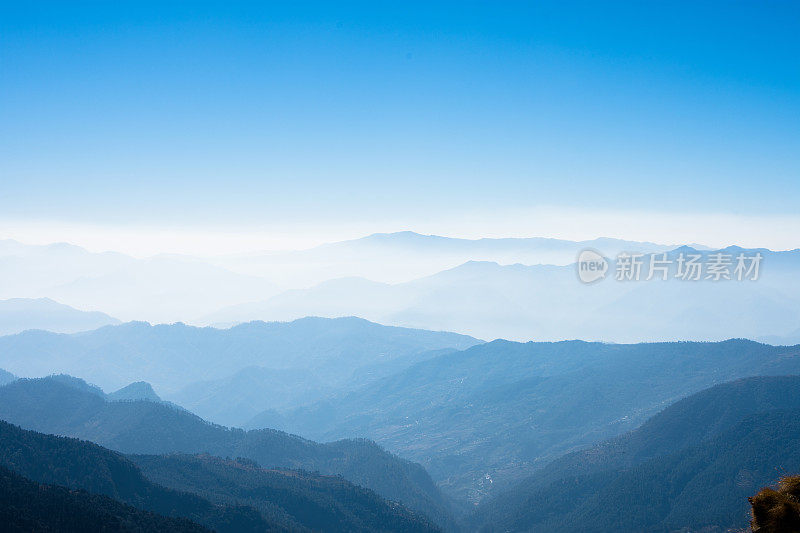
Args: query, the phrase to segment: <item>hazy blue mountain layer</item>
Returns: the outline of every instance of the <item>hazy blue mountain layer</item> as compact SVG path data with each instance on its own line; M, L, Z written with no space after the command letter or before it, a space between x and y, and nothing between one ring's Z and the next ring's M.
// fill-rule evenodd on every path
M251 426L267 425L321 440L359 436L371 438L391 451L423 464L443 489L460 498L476 501L566 452L629 431L671 403L713 385L747 376L800 374L800 347L774 347L742 339L715 343L665 343L618 345L575 341L556 343L519 343L496 341L428 360L350 394L282 413L268 412L254 419Z
M0 240L0 279L5 281L0 287L0 298L51 298L61 303L81 309L97 309L123 320L147 320L155 322L171 322L213 311L222 307L252 300L266 298L277 293L279 288L263 277L238 274L196 258L164 254L145 259L140 259L114 252L94 253L67 243L57 243L46 245L27 245L11 240Z
M139 322L106 327L80 334L62 335L40 331L30 331L0 338L0 367L21 376L35 377L58 373L78 375L108 390L114 390L139 380L150 382L158 393L168 399L179 389L196 382L222 379L253 366L277 371L303 371L293 382L300 390L294 394L301 396L307 391L305 381L318 377L330 388L346 382L359 370L379 368L383 364L402 365L403 360L427 351L448 348L463 349L478 343L477 339L452 333L389 327L350 317L337 319L307 318L287 323L247 323L228 329L200 328L179 324L153 326ZM202 393L194 397L187 393L178 398L190 408L195 400L201 404L205 397Z
M683 340L722 340L734 337L756 338L790 336L800 322L800 288L795 279L800 267L800 250L774 252L767 250L730 247L714 252L686 247L677 248L666 255L672 262L666 282L657 273L649 282L649 257L644 256L639 281L617 281L613 250L600 248L611 261L605 280L589 285L579 282L575 264L508 263L496 260L470 260L426 276L394 284L350 277L330 280L308 288L285 291L268 299L236 305L205 317L203 323L233 323L252 320L283 320L307 316L358 316L384 324L461 332L485 339L536 340L597 340L615 342L637 342ZM703 265L700 282L675 279L679 254L700 254ZM733 274L739 254L762 255L757 281L737 280ZM711 253L722 253L732 263L728 269L733 279L715 282L706 279ZM648 250L634 247L628 251L644 253Z
M6 300L0 300L0 335L8 335L32 329L45 330L60 333L71 333L92 330L107 325L120 324L119 320L103 313L82 311L46 298L29 299L25 298L15 298Z

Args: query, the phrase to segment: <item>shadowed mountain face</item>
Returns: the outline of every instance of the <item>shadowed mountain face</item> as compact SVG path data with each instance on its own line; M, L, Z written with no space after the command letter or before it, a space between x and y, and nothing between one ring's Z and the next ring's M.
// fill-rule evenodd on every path
M649 420L640 428L628 434L563 457L517 485L483 504L473 518L473 527L488 531L571 531L602 532L612 530L621 532L699 530L718 531L746 528L749 518L747 497L774 480L776 467L787 472L800 471L800 377L766 377L747 379L713 387L674 404Z
M297 530L332 531L429 531L436 528L425 519L414 515L402 506L384 501L371 491L354 485L337 476L327 476L292 470L267 470L259 468L254 462L240 458L235 460L223 459L207 455L194 456L173 454L168 456L138 455L130 456L149 479L169 488L199 494L217 503L233 503L254 507L264 516Z
M116 453L91 443L27 431L0 421L0 465L35 482L62 486L72 489L81 489L94 494L106 496L141 509L172 516L187 518L219 531L253 531L269 529L274 526L261 517L254 509L215 505L199 497L163 488L147 480L133 463Z
M374 439L391 451L422 463L442 488L459 498L477 501L569 450L629 431L672 402L720 382L756 375L800 374L800 347L774 347L740 339L716 343L669 343L613 345L575 341L558 343L518 343L496 341L422 362L398 374L345 396L281 414L267 413L253 420L254 428L267 421L272 426L323 440L361 435Z
M146 511L124 504L106 496L97 495L56 485L41 484L28 479L0 466L0 518L4 532L38 532L85 533L91 531L109 531L130 532L157 531L167 533L187 533L212 531L186 519L171 518Z
M98 394L55 379L17 380L0 388L0 418L32 430L83 438L124 453L154 454L173 453L207 453L218 456L248 458L265 467L298 468L330 474L337 474L359 485L373 490L383 497L403 504L428 516L441 524L449 521L449 507L422 467L389 454L372 442L363 440L349 440L320 444L274 430L243 431L210 424L187 412L164 404L147 401L110 402Z
M195 521L218 531L432 531L436 529L425 519L410 512L400 505L387 502L368 489L358 487L340 478L287 470L262 470L254 462L241 459L233 461L207 456L134 456L131 460L92 443L27 431L0 421L0 486L9 481L12 496L18 494L23 481L13 476L21 475L33 481L87 491L83 497L66 498L57 486L42 491L52 507L54 497L61 512L91 511L82 519L99 521L105 513L106 531L118 520L123 531L127 522L151 521L151 525L140 530L162 530L157 524L163 521L165 530L200 529L186 520L172 520L140 511L147 510ZM43 503L29 506L40 519ZM137 507L132 509L109 498Z
M536 480L539 484L565 476L567 471L572 475L592 473L611 468L628 468L652 458L701 444L704 441L728 430L750 415L777 409L800 409L800 376L769 376L747 378L715 386L678 401L652 417L635 430L582 451L570 453L537 471Z

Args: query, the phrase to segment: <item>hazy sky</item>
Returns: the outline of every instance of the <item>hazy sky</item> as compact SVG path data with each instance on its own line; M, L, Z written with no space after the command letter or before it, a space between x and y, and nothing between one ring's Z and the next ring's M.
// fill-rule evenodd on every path
M252 247L292 247L375 232L405 229L465 236L536 235L584 238L603 235L675 242L739 243L780 248L800 247L800 6L795 2L512 3L411 3L407 2L239 4L93 3L4 3L0 9L0 236L32 241L69 240L80 244L148 253L161 250L213 252Z

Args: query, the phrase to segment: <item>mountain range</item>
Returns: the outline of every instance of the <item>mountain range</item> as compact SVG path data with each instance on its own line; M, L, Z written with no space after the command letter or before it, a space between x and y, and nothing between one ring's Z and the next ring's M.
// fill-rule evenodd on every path
M480 503L459 526L447 514L437 517L444 530L495 531L631 532L708 531L742 530L749 520L747 497L776 478L776 464L786 473L800 470L800 376L768 376L743 379L716 385L671 404L632 431L558 458L512 486L507 486ZM117 523L119 531L142 527L170 531L201 531L203 526L220 531L377 531L432 531L437 528L423 516L391 502L340 477L283 467L262 468L264 451L270 456L296 454L303 444L264 439L235 459L225 458L219 446L213 452L122 455L88 442L42 434L0 421L0 515L12 517L6 524L57 524L52 528L71 532L70 524ZM199 437L186 423L162 415L166 405L147 401L109 402L124 409L86 417L98 401L107 403L92 387L75 378L64 377L35 380L20 380L0 388L0 418L49 427L56 432L86 431L95 438L111 438L121 427L110 420L122 418L132 431L116 434L128 447L151 446L181 448L182 436ZM370 460L352 456L353 450L344 453L358 469L369 469ZM377 466L383 479L401 480L389 474L395 466ZM207 432L194 447L212 446ZM263 459L253 459L260 446ZM186 420L194 416L177 410Z
M199 259L180 256L165 255L141 259L114 252L94 253L70 244L28 245L11 240L1 240L0 245L0 279L5 280L0 287L0 298L50 298L64 304L80 309L104 312L123 320L149 320L155 322L173 322L202 313L209 313L221 307L251 300L255 296L265 298L278 292L277 286L262 277L237 274ZM25 325L23 329L34 327Z
M660 343L621 345L575 341L552 343L481 342L473 338L454 334L382 326L355 318L334 319L310 318L288 323L248 323L225 330L187 326L132 323L71 335L32 331L0 338L0 365L21 377L59 372L81 375L115 393L93 392L103 399L169 401L218 424L256 429L275 428L321 441L367 437L402 457L422 464L445 492L455 500L479 502L564 453L628 431L671 402L715 384L747 376L800 373L799 347L775 347L739 339L715 343Z
M119 452L131 454L208 454L218 457L239 457L248 459L265 468L300 469L330 475L338 475L358 485L373 490L382 497L400 503L427 516L438 523L447 524L451 519L449 505L423 468L388 453L372 442L361 439L340 441L321 444L275 430L244 431L211 424L186 411L167 404L149 401L110 401L84 382L75 378L57 378L21 379L0 387L0 419L30 430L84 439ZM36 479L41 482L52 482L47 479Z
M288 290L263 301L239 304L196 319L201 324L232 324L248 320L283 320L311 315L332 317L355 315L386 324L461 332L484 339L502 338L512 340L600 340L608 342L642 342L658 340L722 340L735 337L766 338L792 335L800 322L800 289L793 278L800 267L800 251L777 252L761 249L748 250L732 247L714 252L679 246L666 254L674 266L680 254L701 256L706 263L712 253L721 253L732 259L743 253L749 255L762 254L758 280L684 281L673 278L663 282L660 277L645 281L649 274L645 265L640 281L616 281L614 260L610 259L610 271L604 281L590 285L579 283L575 265L521 264L502 264L490 261L470 261L425 277L393 284L352 277L329 280L309 288Z
M165 255L139 259L115 253L93 253L65 243L34 247L11 241L0 241L0 275L6 280L0 298L48 298L81 309L104 312L123 320L143 320L155 323L179 322L226 327L257 320L284 321L310 316L336 317L357 316L387 325L458 332L483 339L536 340L601 340L607 342L641 342L663 340L718 340L741 337L786 343L798 337L800 290L792 277L800 266L800 252L730 247L715 251L701 245L667 245L605 238L582 242L539 238L482 239L472 240L399 232L322 245L308 250L247 254L211 258ZM623 252L667 254L673 264L679 254L701 254L706 261L712 252L726 254L732 261L739 253L762 254L759 281L683 281L617 282L614 257ZM580 251L593 248L610 260L610 270L604 280L588 286L577 281L575 262ZM20 320L8 332L40 327L42 322ZM660 320L647 320L656 310Z
M199 529L192 522L220 532L261 531L314 531L321 525L329 531L436 531L435 527L424 518L380 498L372 491L358 487L340 478L290 470L264 470L253 462L242 459L227 460L205 456L135 456L128 458L92 443L28 431L0 421L0 468L9 470L33 484L48 484L45 495L65 497L56 487L83 491L96 497L84 507L70 501L69 508L62 503L60 509L72 511L72 520L91 518L110 508L115 517L106 516L101 531L112 530L115 518L140 522L149 518L150 525L139 530L161 530L160 522L166 523L167 529ZM4 476L18 486L23 481L0 469L0 480ZM31 502L16 502L15 508L31 508ZM40 509L34 508L39 519L48 518ZM10 494L19 497L19 486ZM204 483L213 480L212 490ZM147 515L141 510L162 515ZM77 503L90 498L83 496Z
M69 335L40 331L28 331L15 335L0 337L0 367L19 376L36 377L56 373L79 375L107 390L114 390L135 381L148 381L165 398L178 401L186 407L213 407L218 381L228 378L249 367L260 367L262 375L284 379L293 372L295 376L273 395L265 387L257 408L271 406L272 397L289 395L301 399L312 393L315 380L323 383L319 392L352 381L362 383L416 361L423 354L433 350L466 348L481 342L471 337L451 333L388 327L351 317L338 319L308 318L287 323L247 323L228 329L200 328L182 324L158 325L137 322L105 327L92 331ZM234 395L238 390L229 387L228 392ZM187 391L177 392L191 385Z
M716 384L748 376L800 374L800 346L776 347L745 340L732 340L715 343L663 343L620 345L574 341L554 343L518 343L498 340L423 361L395 374L352 392L284 412L267 411L254 418L247 427L274 427L320 440L360 436L369 437L391 451L422 464L443 489L457 500L478 502L564 453L631 430L672 402Z
M119 320L100 312L92 312L82 311L59 303L47 298L29 299L25 298L14 298L6 300L0 300L0 335L9 335L32 329L44 330L59 333L71 333L92 330L107 325L120 324Z
M581 250L588 248L600 249L614 255L624 250L640 250L645 253L667 251L678 246L609 238L578 241L539 237L525 238L492 238L470 239L418 234L409 230L392 233L377 233L360 238L325 244L306 250L241 254L212 258L213 263L241 274L264 276L287 288L304 288L332 279L352 277L365 278L383 283L394 284L429 276L441 271L450 269L469 261L489 261L504 264L546 264L565 265L573 263Z
M0 465L33 482L82 490L93 494L106 496L140 509L166 515L179 516L221 531L253 531L268 529L269 525L252 509L217 506L198 497L157 486L145 478L134 464L118 454L91 443L28 431L4 422L0 422Z
M381 523L389 530L444 530L601 532L606 531L722 531L745 527L748 517L747 497L779 476L776 465L787 472L800 471L800 376L767 374L800 374L798 347L772 347L744 340L718 343L671 343L626 346L589 343L514 343L498 341L439 356L450 361L462 360L460 381L446 375L433 379L443 368L429 359L395 376L398 388L420 395L404 405L386 381L380 383L388 398L371 409L388 414L384 429L393 439L416 424L424 434L405 433L405 455L439 456L428 464L434 474L451 471L438 485L457 498L472 497L472 512L462 503L453 508L421 467L388 454L367 440L345 440L319 444L275 430L241 431L210 424L184 410L152 398L148 384L136 383L121 390L120 401L81 380L68 376L16 380L0 387L0 417L34 432L0 423L0 469L0 491L4 482L18 490L65 498L58 486L79 488L114 500L93 500L88 509L110 509L110 515L132 520L184 518L195 524L220 530L309 529L372 531ZM475 449L487 465L471 488L459 487L460 471ZM395 402L398 410L419 409L420 418L400 428L389 405ZM502 414L502 396L510 398L508 409L527 410L521 426L508 425L514 414ZM36 431L83 438L129 455L125 458L93 444L40 434ZM749 367L766 375L729 381ZM330 426L353 422L329 410ZM490 470L497 456L505 459L507 467ZM156 512L162 516L136 517L137 509ZM540 459L526 464L525 453L539 454ZM77 513L83 504L74 497L70 508ZM617 375L619 386L600 385ZM402 503L402 508L385 502L384 498ZM123 464L98 467L113 460ZM443 398L425 392L439 390ZM722 381L707 388L705 381ZM368 418L368 411L351 418ZM635 415L619 417L621 410Z
M212 258L166 255L140 259L113 252L94 253L70 244L28 245L10 240L0 241L0 275L6 282L0 290L0 298L48 298L79 309L101 311L125 321L137 320L158 323L181 322L225 326L256 320L289 320L311 315L333 317L354 315L381 320L387 324L452 330L489 338L503 337L528 340L534 332L506 329L499 320L490 323L477 335L474 326L479 317L459 317L447 323L441 320L441 310L425 307L432 302L416 302L425 279L471 261L495 262L499 265L571 264L582 248L598 248L611 255L628 248L645 252L664 252L675 246L604 238L585 242L542 238L460 239L403 232L389 234L375 234L359 239L323 245L308 250L241 255ZM401 290L390 288L391 298L381 302L382 285L412 283ZM39 327L34 322L17 324L9 332ZM436 324L424 324L425 315L440 316ZM325 302L325 291L336 293L332 302ZM766 331L764 335L785 333Z
M484 531L547 531L580 532L631 531L731 531L746 528L749 518L747 497L786 472L800 472L800 376L750 378L715 386L673 404L630 433L565 456L481 505L474 514L472 528Z

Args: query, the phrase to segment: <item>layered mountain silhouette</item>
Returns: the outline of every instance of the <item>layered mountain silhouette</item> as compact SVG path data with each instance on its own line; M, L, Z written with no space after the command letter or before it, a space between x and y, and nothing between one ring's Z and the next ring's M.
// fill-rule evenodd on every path
M673 271L666 282L656 276L648 282L648 264L642 268L640 281L616 281L613 260L606 280L587 286L578 280L575 265L521 264L504 264L493 261L470 261L429 276L394 284L351 278L331 280L309 288L287 291L263 301L237 305L202 318L200 322L228 324L255 319L273 320L315 315L329 317L355 315L386 324L461 332L486 339L501 338L515 340L560 340L577 339L628 342L663 340L722 340L733 337L764 338L791 336L800 321L800 293L793 278L800 267L800 251L776 252L760 249L726 248L717 252L681 247L668 253L667 258L673 261ZM707 264L710 253L721 253L733 261L741 253L762 255L758 280L684 281L674 278L675 263L680 253L700 255ZM614 254L605 252L612 261Z
M216 505L196 496L163 488L149 481L134 464L119 454L87 442L26 431L5 422L0 422L0 465L34 482L83 490L93 494L106 496L140 509L166 515L187 518L213 529L223 531L268 530L271 525L252 508Z
M337 476L325 476L304 471L290 470L262 469L252 461L242 458L224 459L207 455L185 455L173 454L165 456L147 455L128 456L148 478L166 487L201 495L219 504L235 503L256 508L262 515L275 522L285 524L294 530L323 531L429 531L437 528L424 517L410 512L403 506L382 499L370 490L358 487Z
M477 501L575 447L587 445L631 430L674 401L721 382L757 375L800 374L800 347L775 347L741 339L715 343L665 343L617 345L576 341L553 343L519 343L496 341L424 361L390 377L346 395L282 413L268 411L251 421L250 427L276 427L321 440L359 436L369 437L397 454L422 463L441 487L459 499Z
M338 319L308 318L287 323L247 323L228 329L200 328L179 324L152 326L146 323L134 322L71 335L62 335L41 331L30 331L0 338L0 367L21 376L42 376L57 372L78 375L108 390L114 390L138 380L148 381L164 398L177 400L190 409L203 402L205 393L201 390L195 394L169 395L195 382L219 380L231 376L245 368L254 366L277 371L302 371L304 381L324 377L325 384L331 388L346 382L359 370L377 369L384 364L392 368L408 359L409 365L419 353L446 348L462 349L478 343L477 339L451 333L388 327L351 317ZM280 397L287 394L306 395L306 388L293 392L280 390Z
M0 517L5 532L49 532L80 533L110 530L124 532L154 531L174 533L207 532L212 531L186 519L171 518L124 504L109 497L61 486L36 483L0 466Z
M29 299L25 298L16 298L5 300L0 300L0 335L8 335L32 329L45 330L60 333L71 333L96 329L102 326L121 323L120 321L103 313L82 311L56 302L48 298Z
M358 316L387 325L453 331L484 339L539 340L579 339L624 342L664 340L720 340L737 337L793 342L800 322L800 295L793 277L800 266L800 251L746 250L733 246L713 251L701 246L674 246L609 239L570 241L537 238L467 240L400 232L323 245L306 251L240 255L212 259L171 256L137 259L118 254L95 254L71 245L29 246L11 241L0 241L0 273L7 282L0 297L50 298L82 309L99 309L124 320L175 321L223 327L256 320L283 321L309 316L337 317ZM613 263L606 280L588 287L578 281L574 263L580 250L592 248L613 260L619 252L668 253L673 262L679 254L723 253L733 261L739 253L761 253L763 258L758 282L683 282L678 280L616 283ZM646 264L641 277L648 278ZM659 320L648 320L656 312Z
M141 505L152 500L138 493L129 498L76 484L74 478L38 477L36 472L0 464L2 483L22 494L42 493L26 508L18 497L4 511L20 525L37 520L53 529L69 520L92 525L102 516L132 530L163 524L163 528L332 529L354 531L457 528L450 509L478 508L467 528L492 530L635 531L722 530L746 526L746 495L797 467L797 378L776 376L800 374L800 346L794 345L800 323L799 250L776 252L763 249L680 247L602 239L585 243L547 239L455 239L404 232L329 244L305 251L206 258L164 256L139 260L119 254L94 254L70 245L32 246L0 240L0 273L6 280L0 302L0 334L0 377L0 417L31 430L86 439L128 456L123 458L155 490L195 497L187 512ZM616 282L614 256L621 251L664 254L673 262L682 254L761 255L759 280ZM610 258L608 279L586 286L576 277L575 256L586 247ZM189 319L219 327L131 322L117 325L110 315L81 312L69 306L158 321ZM605 342L481 342L498 337L523 340L598 339ZM705 498L714 501L702 513L695 504ZM693 341L613 344L664 339ZM60 509L48 523L44 508ZM776 345L762 344L733 337L757 338Z
M150 454L179 453L190 454L205 453L221 457L244 457L266 468L294 468L340 476L354 483L373 490L383 497L403 504L443 524L449 520L449 506L423 468L386 452L372 442L361 439L320 444L275 430L243 431L210 424L190 413L166 404L149 401L108 401L80 380L46 378L17 380L0 388L0 418L30 430L82 438L123 453Z
M646 242L639 242L608 238L579 241L537 237L529 238L492 238L468 239L419 234L410 230L392 233L376 233L362 238L325 244L307 250L233 255L214 259L215 264L243 274L265 276L285 286L297 288L310 286L336 278L365 278L384 283L400 283L432 275L470 261L489 261L504 264L550 264L565 265L573 262L580 251L586 248L600 249L612 254L631 249L646 252L662 252L676 247Z
M97 309L123 320L148 320L156 322L172 322L204 312L210 312L223 306L269 297L279 291L275 285L262 277L237 274L203 260L188 257L162 255L142 260L114 252L95 253L66 243L37 246L24 244L11 240L1 240L0 245L0 279L4 280L0 293L0 298L51 298L61 303L81 309Z
M485 531L562 531L566 532L643 531L720 531L745 529L750 518L747 497L783 473L800 471L800 377L760 377L716 386L674 404L631 433L566 456L482 505L473 518L473 528Z
M544 238L460 239L403 232L389 234L375 234L361 239L327 244L309 250L208 258L162 255L142 260L117 253L95 253L64 243L41 246L24 245L15 241L0 241L0 275L5 282L0 298L49 298L77 308L101 310L125 321L142 320L161 323L178 321L224 326L255 320L289 320L311 315L334 317L355 315L396 325L453 330L487 338L531 339L536 332L505 326L499 319L478 329L479 317L455 316L448 323L433 301L415 303L419 281L471 261L492 262L501 265L569 265L581 250L590 247L612 255L627 249L644 253L668 251L676 246L604 238L587 241L570 241ZM385 283L412 285L386 290ZM488 300L483 312L495 309ZM392 298L374 298L388 292ZM761 335L786 333L765 331ZM219 311L234 305L243 307Z
M81 490L94 495L105 496L139 509L186 520L166 525L187 527L188 519L218 531L304 531L319 530L342 531L430 531L436 529L427 520L398 505L387 502L368 489L358 487L340 478L287 470L262 470L254 462L240 459L234 461L206 456L136 456L131 459L88 442L36 433L0 421L0 465L34 482ZM86 507L102 511L105 506L124 518L121 505L113 506L103 499L98 506L96 499ZM107 517L104 530L112 529L114 522ZM131 513L135 519L147 516L141 513ZM163 480L174 488L164 487Z

